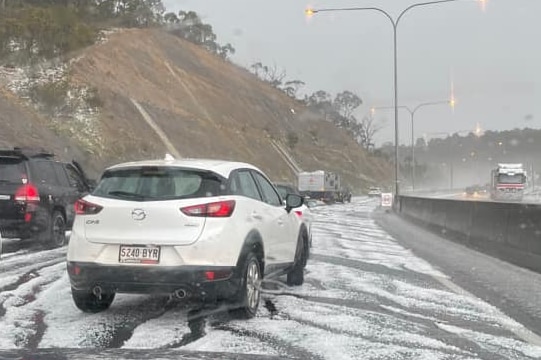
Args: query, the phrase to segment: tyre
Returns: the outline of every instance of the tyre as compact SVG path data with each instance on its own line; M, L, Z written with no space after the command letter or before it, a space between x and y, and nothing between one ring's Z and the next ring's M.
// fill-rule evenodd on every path
M108 309L112 303L115 297L115 293L102 294L100 298L90 292L86 291L81 291L71 288L72 297L77 308L84 312L89 313L96 313L104 311Z
M304 282L304 269L307 263L308 258L308 254L307 241L305 241L305 236L306 236L303 232L299 237L297 248L297 254L295 262L292 269L288 272L287 277L287 286L301 286Z
M187 315L188 325L192 335L197 338L199 338L205 335L205 330L206 322L201 309L196 309L194 310L190 310Z
M235 306L239 306L231 311L231 313L235 318L247 319L252 318L256 315L260 301L261 293L260 289L262 277L260 262L253 253L249 253L243 265L241 278L237 301Z
M67 241L65 233L66 231L66 223L65 219L63 215L59 210L55 210L51 218L47 229L44 235L44 240L47 246L51 248L56 248L61 247L66 245Z

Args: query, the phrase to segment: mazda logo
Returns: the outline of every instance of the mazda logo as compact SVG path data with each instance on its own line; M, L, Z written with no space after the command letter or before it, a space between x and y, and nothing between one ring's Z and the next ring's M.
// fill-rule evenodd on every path
M146 218L146 214L144 210L142 209L134 209L131 214L133 219L137 221L141 221L145 219Z

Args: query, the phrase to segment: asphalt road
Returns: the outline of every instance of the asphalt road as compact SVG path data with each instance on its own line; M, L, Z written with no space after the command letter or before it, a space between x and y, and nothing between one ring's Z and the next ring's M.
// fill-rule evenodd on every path
M308 265L305 286L290 289L282 282L264 284L265 292L262 305L256 318L246 321L230 319L225 311L207 312L201 331L191 331L187 323L187 308L166 298L132 295L118 295L110 310L99 314L82 314L72 303L65 265L65 250L22 249L2 255L0 266L0 357L16 357L21 351L42 354L35 359L46 359L59 352L71 358L100 359L108 352L118 358L184 358L186 352L208 359L208 353L237 354L239 359L262 355L279 358L320 359L541 359L541 349L534 334L521 325L522 318L513 319L495 306L455 286L455 273L446 274L448 264L458 254L449 252L447 262L435 263L438 258L411 251L402 236L414 242L417 235L395 229L396 239L377 224L373 217L377 201L357 197L351 204L316 207L312 255ZM530 274L517 272L514 276L515 281L532 281ZM534 308L539 304L533 296L523 300ZM498 296L499 288L494 288L491 296ZM97 348L105 352L100 354L92 355ZM426 256L429 262L416 255ZM428 247L425 242L418 245Z
M404 246L410 249L417 255L434 264L449 277L453 284L495 306L524 325L537 336L541 336L541 274L525 269L473 250L465 246L443 238L432 232L423 229L402 219L396 215L376 211L373 215L377 222L397 239ZM541 343L540 337L536 341Z

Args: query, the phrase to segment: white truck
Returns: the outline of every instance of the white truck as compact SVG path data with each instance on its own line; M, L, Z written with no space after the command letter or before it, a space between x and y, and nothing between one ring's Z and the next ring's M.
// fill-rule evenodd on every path
M526 171L524 169L523 165L519 163L500 163L496 168L491 171L491 192L490 190L491 199L496 200L504 200L521 201L523 197L527 179Z
M327 203L332 203L337 201L344 202L347 196L341 186L340 176L335 173L319 170L312 172L300 172L298 175L298 188L300 193L305 196L323 201Z

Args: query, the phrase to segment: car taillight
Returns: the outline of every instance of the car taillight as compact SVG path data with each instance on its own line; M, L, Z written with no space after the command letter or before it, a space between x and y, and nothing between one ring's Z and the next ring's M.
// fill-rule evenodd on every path
M229 200L227 201L223 201L210 203L191 206L185 207L180 209L182 213L188 216L199 217L230 217L234 210L235 206L235 200Z
M40 198L38 190L34 185L30 184L24 184L24 185L18 188L16 192L14 197L15 201L26 202L39 202Z
M301 212L303 211L297 210L294 211L296 215L300 218L302 218L303 213Z
M99 213L103 208L104 207L89 202L81 199L79 199L75 204L75 213L78 215L94 215Z

